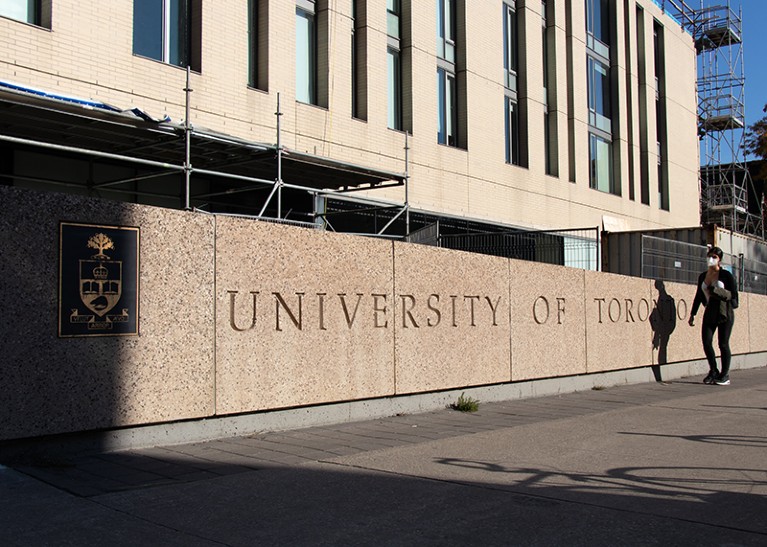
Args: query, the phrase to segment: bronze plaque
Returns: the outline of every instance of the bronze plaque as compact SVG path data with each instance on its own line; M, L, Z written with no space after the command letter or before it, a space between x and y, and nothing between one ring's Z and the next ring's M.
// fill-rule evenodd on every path
M139 269L139 227L93 225L61 221L60 225L59 268L59 312L58 333L59 337L138 335Z

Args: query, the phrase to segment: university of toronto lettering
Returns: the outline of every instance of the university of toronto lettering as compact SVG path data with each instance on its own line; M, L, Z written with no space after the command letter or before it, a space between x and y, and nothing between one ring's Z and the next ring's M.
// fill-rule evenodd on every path
M229 297L229 322L232 329L239 332L255 329L259 321L266 321L265 328L280 332L287 330L312 330L326 331L332 328L349 330L359 327L363 328L386 329L395 322L400 329L413 329L442 327L499 327L499 311L503 300L502 296L472 295L438 295L418 296L410 294L398 294L392 299L391 295L382 293L317 293L296 292L290 293L251 291L244 293L238 304L239 290L226 290Z
M630 298L625 298L621 299L615 298L593 298L597 305L597 315L598 323L613 323L624 322L629 323L646 322L650 316L651 312L650 300L645 298L641 298L636 301ZM661 309L668 307L669 303L663 306L659 306L658 300L652 300L653 305L652 309L657 309L661 317L665 319L667 315L671 315L675 313L680 320L684 320L687 315L687 304L684 299L680 299L676 305L674 310L669 310Z

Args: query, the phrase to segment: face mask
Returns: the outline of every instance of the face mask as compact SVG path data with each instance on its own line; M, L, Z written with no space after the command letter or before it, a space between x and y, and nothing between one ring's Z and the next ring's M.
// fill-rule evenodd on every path
M716 257L709 257L708 260L708 265L709 267L716 266L718 263L718 258Z

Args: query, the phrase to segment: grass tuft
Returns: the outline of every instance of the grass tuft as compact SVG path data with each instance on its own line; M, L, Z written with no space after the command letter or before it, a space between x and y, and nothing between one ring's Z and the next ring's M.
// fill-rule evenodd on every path
M449 406L454 410L465 412L477 412L479 405L479 400L474 399L470 397L466 397L463 392L456 402Z

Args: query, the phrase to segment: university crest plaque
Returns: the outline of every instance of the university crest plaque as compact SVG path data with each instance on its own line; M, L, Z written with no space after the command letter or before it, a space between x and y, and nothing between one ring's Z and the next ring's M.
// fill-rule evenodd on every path
M138 335L139 259L139 227L93 225L61 221L60 225L59 276L59 312L58 333L60 337Z

